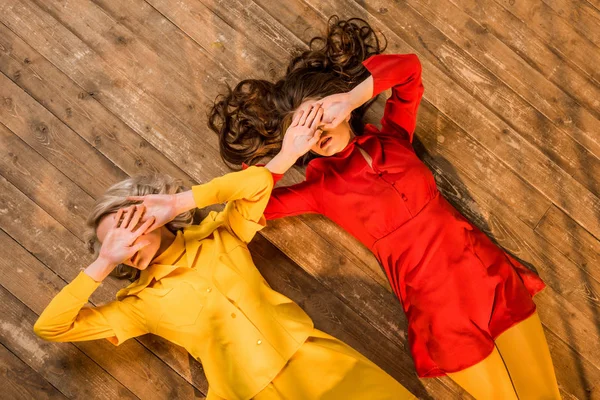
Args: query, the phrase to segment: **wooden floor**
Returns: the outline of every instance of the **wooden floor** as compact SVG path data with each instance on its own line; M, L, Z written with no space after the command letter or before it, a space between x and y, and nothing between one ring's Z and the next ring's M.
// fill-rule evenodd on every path
M0 379L4 398L184 399L204 398L208 389L201 365L180 348L151 335L132 340L117 348L105 341L70 344L48 344L33 336L32 324L51 298L91 260L84 247L84 222L93 200L115 181L149 169L201 183L228 171L219 160L216 137L206 127L207 108L223 86L247 77L278 78L294 48L305 48L309 38L323 31L328 15L364 18L388 37L388 53L417 53L422 61L425 94L419 113L416 150L435 173L441 190L466 216L517 257L535 266L549 287L536 297L564 399L600 399L600 124L600 0L220 0L76 0L4 0L0 2L0 245L2 249L0 281ZM271 285L299 303L315 319L317 327L353 345L423 399L457 399L470 397L447 378L418 380L407 349L406 320L372 254L322 216L304 216L274 222L251 246L257 265ZM93 304L110 301L124 283L108 279L92 297ZM381 99L369 117L375 121L383 108ZM285 183L302 179L301 171L292 172Z

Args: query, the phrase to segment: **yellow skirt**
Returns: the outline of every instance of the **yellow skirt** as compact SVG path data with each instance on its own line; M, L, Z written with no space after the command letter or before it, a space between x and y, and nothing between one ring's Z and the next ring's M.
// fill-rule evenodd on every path
M380 368L345 343L325 333L315 329L312 334L271 383L256 396L255 400L314 400L318 399L327 400L354 399L377 400L393 400L416 399L411 393Z

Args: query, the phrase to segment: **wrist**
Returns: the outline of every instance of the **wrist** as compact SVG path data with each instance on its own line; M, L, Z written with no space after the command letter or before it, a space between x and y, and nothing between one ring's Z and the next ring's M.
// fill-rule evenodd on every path
M180 214L188 211L195 208L196 204L193 196L193 192L190 190L183 192L174 195L174 213L173 218Z
M99 282L103 281L114 269L117 265L117 264L101 256L99 257L83 271L95 281Z
M373 78L371 75L367 78L349 92L348 92L353 109L360 107L372 98L373 92Z
M283 150L270 160L265 166L271 173L278 174L284 174L288 170L295 164L299 157L299 155L292 154Z

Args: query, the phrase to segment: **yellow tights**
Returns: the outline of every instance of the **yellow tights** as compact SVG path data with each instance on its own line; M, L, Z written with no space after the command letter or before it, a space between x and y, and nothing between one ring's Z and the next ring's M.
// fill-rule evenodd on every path
M496 347L491 355L476 365L455 373L448 374L452 379L477 399L518 399L522 400L539 399L560 399L559 391L549 350L537 311L532 316L509 329L499 336L495 342Z

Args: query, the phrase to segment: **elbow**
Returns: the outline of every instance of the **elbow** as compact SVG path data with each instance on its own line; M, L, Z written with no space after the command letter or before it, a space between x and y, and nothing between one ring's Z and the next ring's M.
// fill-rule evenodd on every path
M412 53L414 54L408 54L408 55L410 58L410 62L414 67L415 73L420 76L422 72L422 65L419 58L416 54Z
M57 330L52 327L47 323L43 321L41 317L36 321L33 327L33 331L35 335L44 340L49 341L57 341L60 334Z
M50 331L46 325L40 320L42 319L38 319L35 323L33 327L33 331L35 335L44 340L50 340L51 335Z

